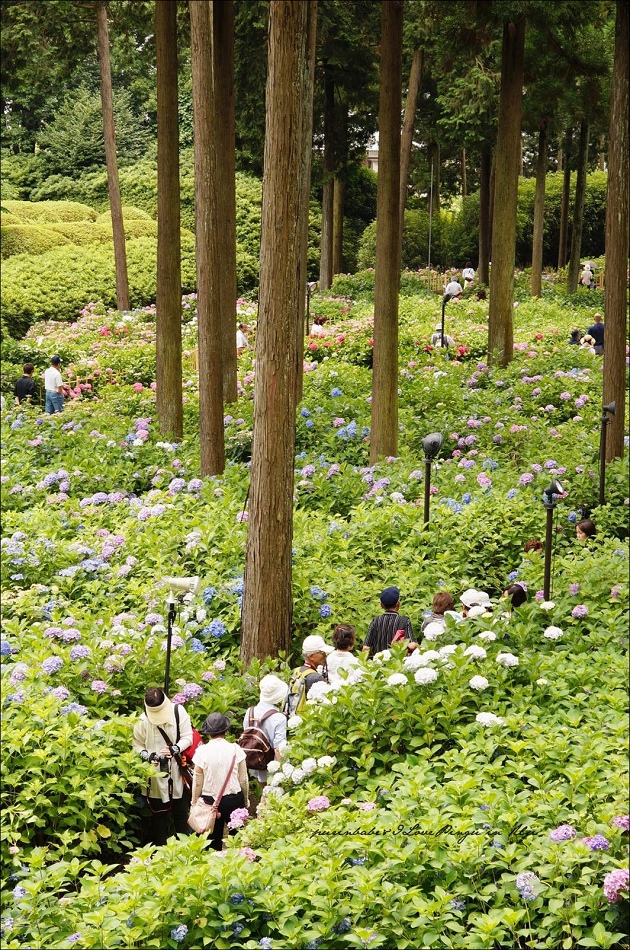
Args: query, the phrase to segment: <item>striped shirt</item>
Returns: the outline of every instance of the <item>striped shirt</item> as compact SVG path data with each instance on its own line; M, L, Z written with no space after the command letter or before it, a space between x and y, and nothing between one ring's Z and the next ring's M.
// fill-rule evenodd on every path
M413 632L411 623L407 617L400 615L395 611L387 610L382 614L371 621L363 646L370 648L370 657L389 648L397 630L404 630L406 639L413 640Z

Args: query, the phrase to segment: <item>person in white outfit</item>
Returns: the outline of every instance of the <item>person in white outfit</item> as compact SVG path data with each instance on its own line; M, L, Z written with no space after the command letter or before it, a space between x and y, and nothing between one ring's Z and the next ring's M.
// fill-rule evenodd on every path
M358 658L352 653L355 643L355 628L347 624L340 624L335 629L333 636L334 651L327 656L327 664L329 683L335 685L341 681L340 670L349 670L358 664Z
M257 705L247 710L243 722L243 730L247 729L251 725L250 718L259 722L259 728L265 733L276 760L280 759L282 746L286 743L287 735L287 717L281 712L288 694L288 685L276 676L269 674L260 680L260 699ZM269 779L267 770L257 770L251 769L251 773L258 781L263 788Z
M59 355L54 355L51 359L51 364L46 370L44 374L45 396L45 413L52 414L62 411L64 406L63 385L63 381L59 369L61 362Z

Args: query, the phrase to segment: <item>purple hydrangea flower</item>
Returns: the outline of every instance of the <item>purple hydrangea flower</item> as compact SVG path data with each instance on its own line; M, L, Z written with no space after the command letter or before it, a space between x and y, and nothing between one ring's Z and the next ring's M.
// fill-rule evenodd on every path
M71 713L75 713L79 715L86 715L88 711L86 706L73 702L62 707L60 711L63 715L67 715Z
M610 846L609 841L602 835L597 834L597 835L586 837L582 839L582 843L588 847L591 851L608 850Z
M574 828L566 823L549 832L549 837L553 842L558 842L575 839L576 835L576 832Z
M626 831L630 830L630 816L628 815L615 816L610 823L621 829Z
M63 667L63 658L56 656L52 656L44 660L41 666L43 672L49 675L56 673Z
M589 613L588 608L584 605L578 605L572 609L572 618L578 619L586 617Z
M575 596L579 593L580 589L580 585L577 583L572 583L569 588L569 592L571 596Z

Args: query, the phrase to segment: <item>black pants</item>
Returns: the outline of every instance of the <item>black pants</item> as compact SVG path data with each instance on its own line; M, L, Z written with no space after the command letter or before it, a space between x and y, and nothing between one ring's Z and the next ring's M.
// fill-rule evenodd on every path
M236 809L245 807L245 802L243 793L240 789L238 793L225 795L222 797L210 842L211 846L214 850L221 851L223 847L223 837L225 824L230 818L232 812ZM207 804L214 804L214 797L205 795L201 797ZM230 835L236 834L236 829L230 829Z
M183 798L173 799L169 808L169 802L165 803L156 798L149 798L149 806L151 810L150 833L150 842L157 846L166 844L167 839L172 832L173 824L175 834L189 834L191 830L187 823L190 805L190 800L186 792Z

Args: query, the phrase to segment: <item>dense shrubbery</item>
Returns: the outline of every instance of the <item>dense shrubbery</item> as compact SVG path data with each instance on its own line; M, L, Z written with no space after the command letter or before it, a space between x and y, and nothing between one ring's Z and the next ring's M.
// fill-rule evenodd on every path
M124 870L111 873L142 837L144 768L127 750L144 688L163 679L166 597L156 581L175 570L203 577L204 597L179 609L172 679L197 726L209 710L229 711L236 731L263 671L273 666L286 676L285 658L244 671L236 659L240 621L254 374L252 351L240 358L239 400L224 419L229 462L221 478L198 478L198 380L185 359L185 437L177 446L160 440L155 420L153 308L122 316L94 303L75 325L38 324L20 341L3 344L3 387L26 357L43 369L52 350L61 352L72 395L62 416L40 418L35 407L3 414L3 768L3 945L7 947L200 947L447 947L460 948L620 946L627 924L625 893L602 889L606 874L624 866L628 834L612 820L627 814L624 740L627 580L627 460L607 467L607 505L596 508L601 362L566 345L569 329L591 322L593 297L581 294L569 303L552 293L517 307L515 360L503 371L484 363L487 304L468 302L449 306L447 328L461 344L456 360L431 350L427 340L440 312L440 297L420 297L418 274L403 279L411 294L400 299L400 457L369 466L371 319L370 272L340 281L336 299L313 296L312 311L328 315L328 335L307 342L303 400L298 412L293 584L295 644L310 632L330 637L334 623L353 622L361 643L384 584L397 583L416 632L436 590L481 587L497 598L512 578L527 584L529 601L508 619L500 613L448 629L437 641L423 642L421 664L411 668L395 648L384 663L363 664L359 678L309 704L301 723L293 723L285 762L264 807L220 856L196 838L135 850ZM523 553L523 543L544 531L543 487L556 475L567 489L556 510L552 604L541 604L543 556ZM435 429L445 433L443 453L434 468L430 526L422 527L422 436ZM589 511L599 535L585 547L576 543L573 523ZM185 353L195 345L194 297L183 298ZM573 826L563 841L549 837L559 825ZM254 328L254 307L239 305Z

